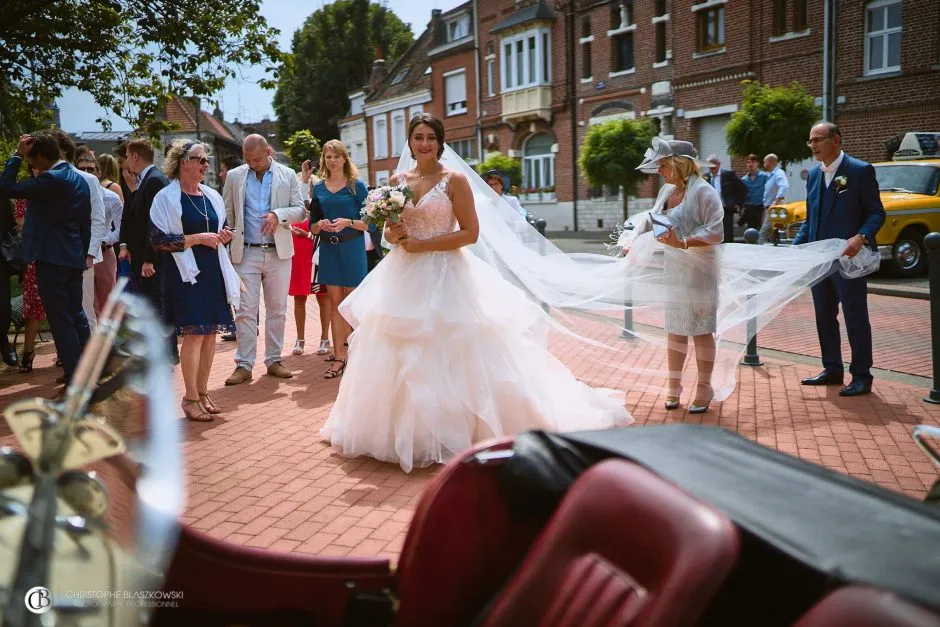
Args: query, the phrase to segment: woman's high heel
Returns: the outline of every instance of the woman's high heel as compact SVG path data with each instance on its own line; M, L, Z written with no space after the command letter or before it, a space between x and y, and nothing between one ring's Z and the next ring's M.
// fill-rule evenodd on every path
M670 410L678 408L680 404L680 398L682 390L682 386L679 386L678 391L674 394L669 394L666 396L664 405L667 410Z
M714 395L714 391L711 385L706 385L698 384L698 389L707 387L708 391L707 398L694 400L688 411L691 414L697 414L704 413L709 409L710 403Z
M32 371L33 367L33 362L35 355L35 351L29 351L22 354L21 360L21 364L19 368L19 373L28 373Z

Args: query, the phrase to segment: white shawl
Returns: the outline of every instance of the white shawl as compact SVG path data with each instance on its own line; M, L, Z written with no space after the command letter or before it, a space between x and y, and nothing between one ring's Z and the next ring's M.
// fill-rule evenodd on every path
M174 180L155 196L150 213L150 218L156 228L169 235L183 235L181 216L182 215L181 188L178 180ZM240 280L231 262L228 251L224 245L218 246L219 260L225 286L228 303L238 310L240 300ZM195 284L199 270L192 250L188 248L180 252L171 253L176 263L183 281ZM200 190L210 202L218 220L218 232L225 223L225 211L222 197L214 190L200 183Z

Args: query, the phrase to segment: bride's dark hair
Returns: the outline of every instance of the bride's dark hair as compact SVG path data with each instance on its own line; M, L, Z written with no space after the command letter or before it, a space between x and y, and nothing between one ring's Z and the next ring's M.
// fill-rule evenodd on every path
M440 159L444 151L445 130L442 122L430 114L426 113L421 113L413 117L409 125L408 132L408 138L409 150L411 150L410 146L410 142L414 129L420 124L424 124L428 126L432 129L439 144L437 152L437 158ZM411 151L411 158L415 158L413 151Z

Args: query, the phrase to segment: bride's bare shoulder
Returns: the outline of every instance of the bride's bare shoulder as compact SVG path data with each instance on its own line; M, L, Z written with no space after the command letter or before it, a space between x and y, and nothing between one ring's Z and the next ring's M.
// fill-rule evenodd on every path
M391 186L402 184L408 184L413 177L412 171L407 171L394 174L389 178L388 184Z

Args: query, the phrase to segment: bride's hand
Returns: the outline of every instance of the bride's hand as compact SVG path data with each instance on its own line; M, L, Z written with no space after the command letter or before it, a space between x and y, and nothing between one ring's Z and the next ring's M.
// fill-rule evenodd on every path
M400 243L407 238L407 234L404 222L394 223L388 225L386 239L391 243L396 244Z
M423 240L409 238L406 236L401 239L399 245L407 252L412 253L423 252L425 249L425 245Z

